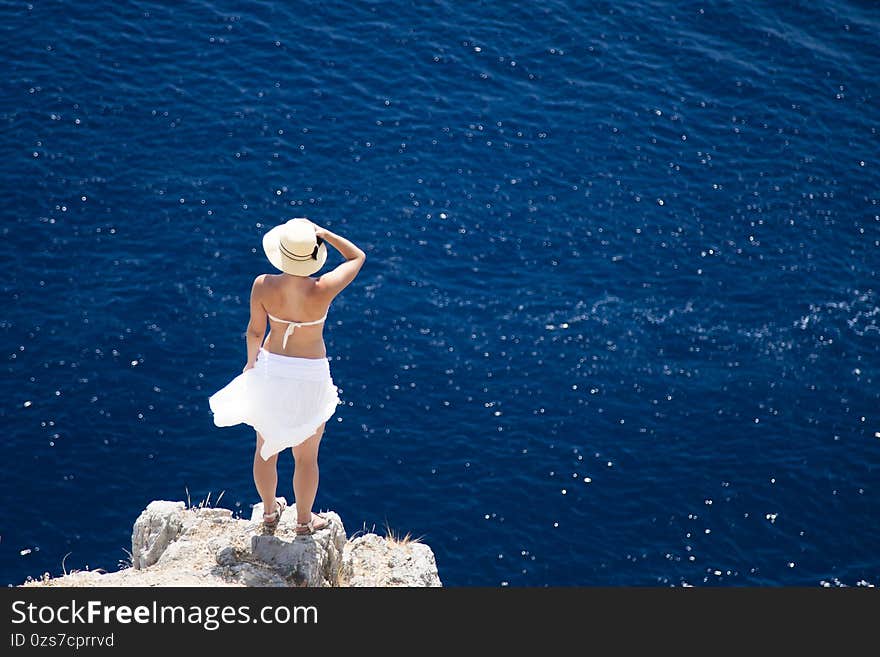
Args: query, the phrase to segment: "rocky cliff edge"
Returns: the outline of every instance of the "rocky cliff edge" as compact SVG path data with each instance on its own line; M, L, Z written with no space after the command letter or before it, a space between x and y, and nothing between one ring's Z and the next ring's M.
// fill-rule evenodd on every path
M247 586L270 587L304 586L319 587L388 587L392 586L431 587L442 586L431 547L421 542L368 533L348 538L340 517L334 512L321 513L331 521L328 527L306 536L295 534L295 506L285 511L274 534L262 532L262 504L255 505L250 520L236 519L228 508L187 508L183 502L152 501L139 516L133 526L131 551L132 565L116 572L78 571L58 577L29 581L24 586L112 586Z

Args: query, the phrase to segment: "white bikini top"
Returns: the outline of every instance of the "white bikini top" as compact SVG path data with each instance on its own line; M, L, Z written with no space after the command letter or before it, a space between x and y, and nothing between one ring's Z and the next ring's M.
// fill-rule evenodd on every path
M309 326L317 325L323 322L327 319L327 313L321 318L317 320L305 322L299 322L281 319L267 313L268 317L276 322L289 324L283 336L282 349L286 348L287 341L290 335L292 335L296 327Z

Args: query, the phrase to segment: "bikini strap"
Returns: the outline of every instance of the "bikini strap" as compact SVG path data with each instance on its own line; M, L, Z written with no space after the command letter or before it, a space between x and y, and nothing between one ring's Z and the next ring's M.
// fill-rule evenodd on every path
M316 325L326 320L328 313L327 313L320 319L307 322L296 322L277 318L268 313L266 314L272 319L279 322L288 324L282 339L282 349L286 349L286 346L288 339L293 333L296 327L301 326L305 326Z

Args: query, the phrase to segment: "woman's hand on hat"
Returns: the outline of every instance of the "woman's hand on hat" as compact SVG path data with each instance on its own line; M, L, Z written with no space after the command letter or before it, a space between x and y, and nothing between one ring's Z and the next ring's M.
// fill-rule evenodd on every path
M316 237L321 237L321 238L325 237L326 229L309 220L309 222L313 227L315 231Z
M242 373L254 368L254 363L250 363L249 361L244 367L242 371Z

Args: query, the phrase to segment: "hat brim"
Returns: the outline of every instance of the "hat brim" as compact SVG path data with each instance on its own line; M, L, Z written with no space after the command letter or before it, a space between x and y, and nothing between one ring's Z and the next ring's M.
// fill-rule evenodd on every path
M267 258L272 265L282 272L299 276L308 276L320 270L326 262L328 253L326 243L322 242L318 247L317 258L302 261L289 259L283 255L280 248L280 241L281 231L285 224L273 228L264 235L262 245Z

